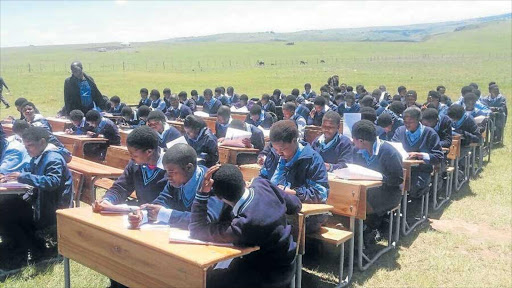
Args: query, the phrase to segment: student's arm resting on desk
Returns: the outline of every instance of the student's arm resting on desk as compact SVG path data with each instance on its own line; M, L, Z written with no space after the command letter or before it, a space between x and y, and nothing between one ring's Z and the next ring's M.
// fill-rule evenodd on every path
M306 182L304 185L297 187L292 187L296 192L297 197L304 203L325 203L327 199L329 192L328 175L323 161L314 161L307 169L306 178Z
M131 193L135 190L133 178L134 178L134 173L133 169L135 168L135 165L131 160L125 168L122 175L117 179L115 181L111 188L107 190L103 198L103 199L108 201L112 204L119 204L124 202Z
M31 173L25 169L25 171L20 173L17 179L19 183L27 184L39 188L40 192L42 190L51 191L60 188L61 175L63 175L65 168L63 163L57 159L51 160L46 163L44 171L44 175L36 175ZM40 160L43 161L44 159Z

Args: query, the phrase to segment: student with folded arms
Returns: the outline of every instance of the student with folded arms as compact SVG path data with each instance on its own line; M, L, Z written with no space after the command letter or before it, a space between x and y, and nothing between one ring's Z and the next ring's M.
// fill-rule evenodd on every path
M237 166L228 164L214 166L207 172L201 192L196 194L192 207L191 221L189 227L191 237L205 241L228 243L243 246L260 246L259 250L243 257L234 259L226 269L214 269L208 273L207 287L287 287L292 280L295 268L295 259L296 244L293 239L291 226L287 223L286 214L292 215L300 212L301 204L298 198L283 191L269 181L259 177L253 180L250 186L246 187L242 174ZM224 213L220 220L214 223L208 223L208 203L213 194L230 206L231 213Z

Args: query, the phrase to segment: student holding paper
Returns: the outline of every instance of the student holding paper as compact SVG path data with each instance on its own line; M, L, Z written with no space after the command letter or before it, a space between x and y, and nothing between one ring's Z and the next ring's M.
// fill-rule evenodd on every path
M234 259L226 269L214 269L208 273L207 287L287 287L292 280L295 268L295 259L296 244L293 239L291 227L287 222L286 215L297 214L301 209L301 204L298 198L284 192L269 181L259 177L252 182L250 187L246 187L242 174L237 166L228 164L213 166L206 174L202 190L196 194L192 207L191 222L189 226L191 237L209 242L232 243L236 245L247 246L259 246L260 250L240 258ZM223 217L216 223L208 223L208 202L214 194L231 207L231 213L223 213Z
M155 110L150 112L147 118L147 126L148 126L158 133L159 139L159 147L166 149L168 143L182 136L180 132L174 127L166 123L166 118L163 112Z
M205 163L203 164L207 167L210 167L216 164L219 160L218 145L217 139L210 130L207 126L204 120L197 116L193 115L190 115L185 118L184 122L185 138L188 144L193 147L198 155L198 157L203 159Z
M215 124L215 135L217 138L221 138L225 137L227 129L228 129L229 125L232 120L231 115L231 111L229 107L227 106L222 106L218 109L217 114L217 120Z
M341 116L336 112L331 110L331 111L326 112L322 120L322 126L321 126L323 134L317 137L313 142L311 146L317 152L318 152L325 162L325 166L328 172L346 167L346 163L351 163L353 145L349 138L339 133L341 122Z
M257 127L253 125L249 124L237 119L233 119L229 125L229 128L248 132L251 134L250 138L243 139L242 141L246 148L255 148L261 151L265 146L264 135L262 130ZM221 139L218 140L221 142Z

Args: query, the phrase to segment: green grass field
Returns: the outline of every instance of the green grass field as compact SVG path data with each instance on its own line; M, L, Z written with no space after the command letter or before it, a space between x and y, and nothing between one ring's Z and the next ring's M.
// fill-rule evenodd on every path
M512 96L512 36L511 21L469 30L437 36L421 43L297 43L293 46L287 46L282 43L262 43L246 44L224 43L178 44L135 44L134 48L104 53L100 53L88 46L67 46L10 48L1 50L1 74L11 89L12 95L6 94L11 103L17 97L25 97L33 101L45 115L54 115L63 106L63 85L71 61L78 59L84 63L86 72L94 77L102 93L110 96L119 95L124 102L131 103L138 101L138 92L141 87L162 89L169 86L174 92L233 85L238 93L259 96L279 88L288 94L293 88L301 88L305 82L310 82L316 91L332 74L338 74L341 81L353 86L363 83L369 92L384 83L393 93L400 84L417 91L421 100L425 100L428 91L441 84L447 86L447 94L457 100L461 87L472 82L478 83L485 94L488 81L496 81L506 96ZM401 237L398 249L384 256L370 270L363 273L355 271L353 287L512 287L512 199L511 130L508 124L504 148L494 149L491 160L480 175L452 197L453 201L439 212L432 214L430 225L425 225L407 237ZM332 287L337 278L337 251L326 246L322 255L305 255L304 287ZM0 287L63 287L63 264L56 264L42 267L30 267L0 283ZM76 263L72 263L72 287L104 287L108 285L108 278ZM17 112L12 108L0 111L2 117ZM256 67L256 60L265 60L266 67ZM298 65L301 60L307 61L308 65ZM317 64L317 60L325 60L326 64Z

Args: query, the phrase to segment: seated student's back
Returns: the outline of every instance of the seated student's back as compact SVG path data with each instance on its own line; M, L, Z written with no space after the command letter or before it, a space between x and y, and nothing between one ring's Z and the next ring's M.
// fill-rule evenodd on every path
M448 110L447 115L452 121L453 133L462 135L461 142L461 146L466 146L472 143L479 143L482 139L481 135L480 130L476 124L472 116L466 113L464 107L458 104L452 104Z
M93 128L93 131L87 133L92 137L97 137L101 136L105 137L108 141L108 145L120 145L120 137L117 125L116 125L109 119L101 116L99 112L95 110L91 110L86 113L86 120L89 125Z

